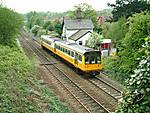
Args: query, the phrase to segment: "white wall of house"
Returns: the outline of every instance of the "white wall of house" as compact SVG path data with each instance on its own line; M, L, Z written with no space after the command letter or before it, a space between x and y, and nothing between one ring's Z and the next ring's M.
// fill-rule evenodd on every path
M78 40L76 42L77 44L81 43L79 42L82 41L82 45L85 45L86 44L86 40L87 42L91 36L91 32L89 32L86 34Z
M68 30L65 26L64 24L63 29L62 37L63 36L67 37L67 38L71 36L79 30Z
M75 43L79 44L82 40L82 45L85 45L88 40L91 36L91 33L93 33L93 29L92 29L87 30L91 32L89 32L83 36L79 39L80 40L75 41L67 38L69 37L76 33L77 31L78 33L78 29L76 30L68 30L65 26L64 24L63 29L62 37L63 36L65 36L68 42L69 41L71 43Z
M77 32L79 31L77 30L67 30L66 28L66 36L67 38L71 36Z

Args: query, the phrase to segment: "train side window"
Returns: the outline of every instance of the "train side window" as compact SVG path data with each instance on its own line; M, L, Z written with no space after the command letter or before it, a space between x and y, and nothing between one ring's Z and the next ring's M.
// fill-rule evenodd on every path
M64 47L63 49L62 49L64 53L65 51Z
M61 46L60 48L61 52L63 49Z
M58 45L56 44L55 43L55 48L58 49Z
M65 49L65 53L67 53L67 49Z
M68 55L70 55L70 50L68 50Z
M60 50L60 46L58 46L59 51Z
M82 57L83 56L79 55L79 61L82 61Z
M75 53L75 60L78 60L78 53Z
M75 52L71 51L71 56L74 57L74 53Z

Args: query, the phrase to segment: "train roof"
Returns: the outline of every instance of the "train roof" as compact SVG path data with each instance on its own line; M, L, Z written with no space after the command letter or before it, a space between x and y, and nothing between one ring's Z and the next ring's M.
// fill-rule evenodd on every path
M55 41L59 41L60 39L59 38L47 35L41 35L41 38L46 40L49 41L54 42Z
M60 44L66 47L78 52L82 54L84 54L88 52L98 51L99 50L95 50L91 48L80 45L76 44L78 43L73 43L63 40L60 39L56 37L54 37L47 35L42 35L41 38L46 40L49 41L57 43L55 44Z
M56 40L56 44L60 44L66 47L78 52L82 54L84 54L88 52L98 51L99 50L95 50L91 48L80 45L79 45L75 43L71 43L66 41L61 41L63 40L59 41L61 40L57 41Z

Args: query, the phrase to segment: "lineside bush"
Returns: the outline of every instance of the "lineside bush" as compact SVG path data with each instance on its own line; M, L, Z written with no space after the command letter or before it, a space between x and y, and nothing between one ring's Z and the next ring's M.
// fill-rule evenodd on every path
M15 41L16 37L19 32L19 31L23 24L23 19L21 15L15 12L14 11L2 6L1 4L0 6L0 44L4 45L13 46L15 45Z
M141 48L139 52L141 53L142 51L143 56L137 59L138 61L139 59L139 64L135 70L134 69L134 74L130 75L130 79L128 79L127 84L127 91L123 97L123 101L122 99L120 106L116 112L117 113L150 113L150 39L147 38L146 41L145 45Z
M59 101L57 97L55 97L48 87L46 85L42 85L40 81L36 79L36 75L37 74L32 71L35 70L35 66L33 64L19 49L15 47L11 48L8 46L4 46L0 45L0 95L0 113L42 113L46 110L48 111L46 112L63 113L68 113L69 109L63 104ZM46 106L44 107L41 106Z

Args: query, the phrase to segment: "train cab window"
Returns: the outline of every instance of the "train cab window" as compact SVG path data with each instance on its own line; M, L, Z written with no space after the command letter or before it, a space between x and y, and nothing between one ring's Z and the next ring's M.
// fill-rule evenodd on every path
M85 56L85 64L97 64L101 63L101 57L99 56Z
M97 62L98 64L101 63L101 57L99 55L97 58Z
M85 64L88 64L89 62L89 57L87 55L85 58Z
M95 62L95 57L93 56L91 56L89 60L89 64L94 64Z

